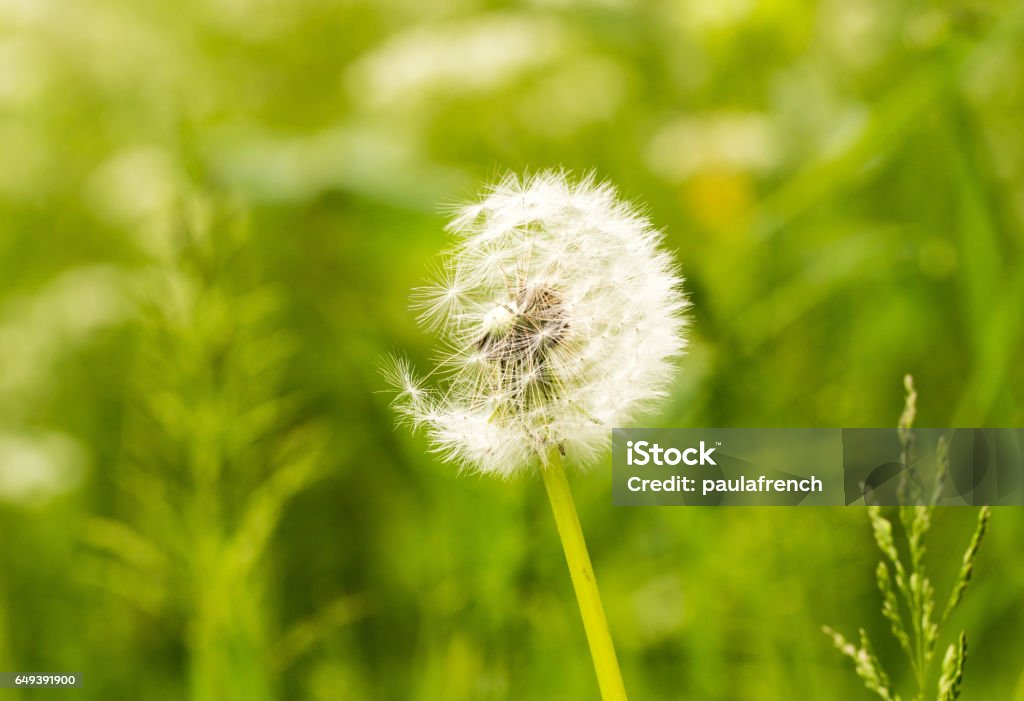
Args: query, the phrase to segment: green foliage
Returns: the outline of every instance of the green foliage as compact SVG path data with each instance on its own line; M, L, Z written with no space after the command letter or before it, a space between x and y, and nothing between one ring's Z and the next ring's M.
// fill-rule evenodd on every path
M275 699L271 661L275 634L265 588L265 552L287 503L316 479L322 440L318 428L300 420L296 398L283 393L281 385L295 347L272 320L280 307L279 292L258 281L258 273L246 259L244 222L204 199L188 203L166 259L153 261L140 283L141 317L136 338L138 363L126 369L137 402L125 415L124 461L115 474L120 498L111 516L95 516L86 521L85 545L103 561L94 564L98 581L115 587L115 593L152 615L169 615L188 646L190 698L203 701Z
M882 598L882 614L911 665L916 689L911 699L925 701L930 671L942 626L962 600L973 572L974 563L991 514L988 506L979 509L976 528L966 551L947 604L941 616L936 617L936 593L925 567L925 538L931 528L935 505L898 506L898 513L904 534L909 561L905 564L895 542L891 521L884 517L879 506L866 507L875 541L884 558L876 569L877 586ZM843 636L826 626L824 630L839 651L854 661L856 670L867 689L890 701L899 701L899 696L872 649L867 633L861 628L859 647L848 642ZM952 701L959 697L967 651L966 632L961 632L957 643L950 645L943 660L941 676L938 683L938 701ZM917 395L911 377L905 379L906 398L904 410L899 422L903 476L913 471L913 424L915 419ZM948 466L940 465L936 473L935 496L939 493ZM948 459L948 451L940 444L936 458L941 462ZM915 482L908 478L906 489Z

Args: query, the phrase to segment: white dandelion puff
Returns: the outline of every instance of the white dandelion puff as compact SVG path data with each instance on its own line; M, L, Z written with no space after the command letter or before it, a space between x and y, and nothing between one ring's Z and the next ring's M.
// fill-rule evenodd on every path
M608 443L610 429L630 423L655 400L664 397L677 360L685 348L683 312L687 305L673 258L661 248L661 234L635 208L619 199L613 187L588 178L572 183L561 173L548 172L523 178L508 176L486 192L481 202L460 209L449 227L457 239L443 264L437 282L414 295L422 325L439 333L446 349L440 365L445 369L441 389L428 389L404 360L393 360L388 375L398 394L394 406L416 426L425 428L437 453L465 468L504 477L541 462L556 448L574 462L590 462Z

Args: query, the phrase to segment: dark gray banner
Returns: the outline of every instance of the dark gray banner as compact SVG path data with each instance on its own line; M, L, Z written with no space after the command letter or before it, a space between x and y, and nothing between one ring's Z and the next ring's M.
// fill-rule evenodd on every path
M896 429L799 429L776 428L674 429L614 429L613 434L613 497L615 505L710 505L897 505L920 504L957 505L1024 505L1024 429L918 429L902 434Z

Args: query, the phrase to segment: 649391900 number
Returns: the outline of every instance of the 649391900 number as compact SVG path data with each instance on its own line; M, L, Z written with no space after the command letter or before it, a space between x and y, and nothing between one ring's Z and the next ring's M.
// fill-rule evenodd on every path
M66 674L12 673L0 673L0 688L33 687L81 687L81 676L76 674Z

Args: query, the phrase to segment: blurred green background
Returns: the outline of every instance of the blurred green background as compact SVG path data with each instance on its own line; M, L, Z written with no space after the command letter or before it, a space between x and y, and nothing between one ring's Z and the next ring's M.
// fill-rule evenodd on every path
M668 426L893 426L901 410L903 373L917 378L920 426L1022 426L1024 418L1024 2L970 1L539 0L518 4L463 0L0 0L0 671L79 672L83 690L0 691L3 699L591 699L597 688L557 537L540 482L460 476L428 455L425 441L394 428L377 366L381 355L400 348L422 367L430 363L432 339L417 329L405 302L446 242L445 210L505 171L560 166L610 179L647 208L681 262L694 306L690 352L666 410L651 423ZM781 700L870 698L819 629L822 623L889 642L873 586L877 557L862 509L611 508L609 466L601 465L572 479L626 680L634 699ZM964 626L971 640L964 699L1024 699L1024 514L997 508L966 600L946 637ZM929 554L941 593L952 580L975 517L971 509L939 512ZM911 678L893 642L878 651L899 680Z

